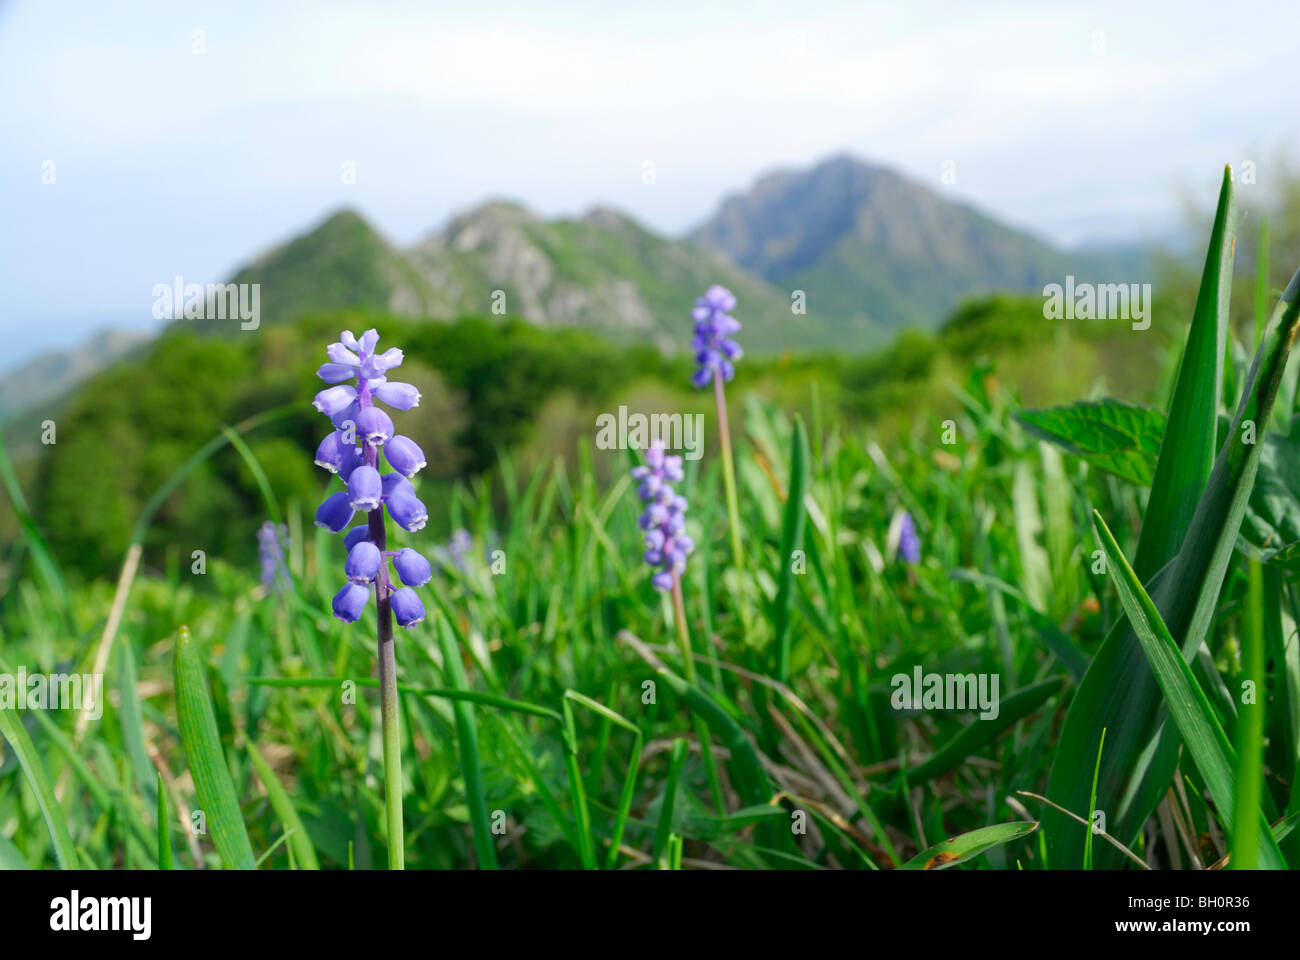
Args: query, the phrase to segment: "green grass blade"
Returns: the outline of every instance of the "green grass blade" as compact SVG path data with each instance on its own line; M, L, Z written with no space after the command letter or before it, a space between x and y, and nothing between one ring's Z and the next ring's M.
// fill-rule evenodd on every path
M247 753L265 788L272 806L286 832L289 844L301 869L320 870L319 863L311 839L306 830L289 795L256 745L249 741L247 745Z
M155 796L157 773L150 759L144 740L141 707L137 689L137 673L134 649L129 643L121 643L119 647L120 674L118 687L120 702L118 708L119 722L136 781L147 806L157 805Z
M481 869L496 870L498 865L484 786L476 722L472 704L465 701L453 702L461 765L476 857ZM452 632L441 611L435 613L435 628L438 634L446 677L454 689L465 690L468 686L464 666Z
M665 781L663 797L656 826L653 843L653 860L660 869L669 869L667 850L671 834L677 793L682 771L688 750L688 744L686 740L679 738L673 741L667 776Z
M1106 731L1104 727L1101 732L1092 782L1092 791L1087 819L1088 825L1085 841L1083 870L1092 870L1093 817L1096 811L1096 804L1097 782L1100 772L1101 758L1103 751Z
M174 681L178 724L189 768L212 841L223 863L229 869L253 869L256 863L222 747L205 676L204 666L187 627L181 626L177 639L174 660Z
M59 602L61 611L65 616L70 609L70 601L66 585L60 568L39 530L32 515L9 457L2 437L0 437L0 479L9 497L10 502L18 519L22 534L35 562L37 574L47 589Z
M37 799L52 840L58 865L63 869L78 869L81 865L63 813L56 800L44 767L32 741L22 723L18 710L0 707L0 733L13 750Z
M611 833L610 848L606 862L606 869L612 869L617 862L618 853L633 800L643 746L643 736L639 728L620 714L600 703L573 690L566 690L564 697L590 709L610 722L630 731L633 735L634 740L615 818Z
M791 602L794 591L794 551L802 549L806 516L805 501L808 483L808 442L802 418L796 417L793 425L790 462L790 474L779 555L780 571L778 591L773 612L773 623L778 654L777 679L785 684L789 681L791 653Z
M1174 722L1218 810L1218 814L1227 830L1237 821L1235 814L1240 797L1234 773L1237 758L1205 695L1169 631L1156 606L1141 585L1099 513L1094 511L1094 528L1106 554L1122 605L1135 630ZM1270 869L1285 869L1286 865L1256 799L1247 822L1255 823L1256 834L1264 838L1260 851L1259 864Z
M994 825L974 830L930 847L899 867L900 870L924 870L943 869L959 864L979 855L989 849L1029 835L1037 828L1038 823L1034 821L1022 821Z
M167 798L161 774L158 772L156 785L157 803L156 809L157 831L157 855L160 870L174 870L173 852L171 843L169 818Z
M565 763L571 798L574 808L576 835L578 850L584 869L593 870L597 868L591 828L590 814L581 772L577 760L577 743L571 701L567 698L562 701L562 709L564 720L563 728L566 742Z

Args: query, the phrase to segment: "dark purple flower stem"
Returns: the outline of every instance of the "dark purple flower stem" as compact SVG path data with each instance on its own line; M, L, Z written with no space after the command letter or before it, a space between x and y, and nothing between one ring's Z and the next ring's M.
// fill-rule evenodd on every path
M383 744L390 869L404 869L404 840L402 796L401 748L392 610L390 596L392 591L386 561L381 563L375 581L378 629L377 634ZM386 531L383 507L371 510L368 514L369 538L383 554L386 549ZM378 469L378 445L364 441L364 458L367 465ZM369 388L363 379L358 394L361 409L373 405Z
M713 378L725 493L728 511L733 560L739 579L740 590L747 594L747 573L741 538L737 491L724 385L721 372L715 369ZM748 643L750 633L750 618L747 598L741 598L739 605L743 635Z

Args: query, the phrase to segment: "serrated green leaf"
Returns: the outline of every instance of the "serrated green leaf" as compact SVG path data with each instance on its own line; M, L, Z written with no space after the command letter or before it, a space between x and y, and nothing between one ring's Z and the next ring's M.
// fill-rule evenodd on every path
M1015 417L1029 432L1067 453L1080 457L1094 467L1136 484L1148 486L1152 483L1161 440L1167 420L1161 411L1135 406L1108 398L1104 400L1018 412Z
M1300 569L1300 498L1297 494L1297 480L1300 476L1300 416L1292 419L1289 434L1271 432L1255 438L1262 446L1259 468L1241 529L1241 549L1250 557L1290 569Z

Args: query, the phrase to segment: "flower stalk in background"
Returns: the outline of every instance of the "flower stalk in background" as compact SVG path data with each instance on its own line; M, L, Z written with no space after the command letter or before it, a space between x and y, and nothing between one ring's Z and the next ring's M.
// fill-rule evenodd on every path
M733 561L743 589L746 567L741 537L737 490L724 384L733 380L736 362L744 353L732 336L741 329L741 324L729 313L736 305L736 297L723 286L714 285L707 290L704 296L697 299L692 315L695 325L695 335L691 343L699 366L692 378L692 384L699 390L713 382L725 492L728 514ZM743 630L747 639L750 633L748 603L740 603Z
M921 558L921 546L915 523L910 513L904 511L899 522L898 535L898 556L904 563L914 565L919 563Z
M287 542L288 534L286 526L267 519L260 527L257 534L261 572L260 580L269 593L279 593L289 581L290 574L285 561L284 546Z
M684 480L682 457L665 455L661 442L656 442L645 454L645 464L633 468L631 475L638 482L637 495L646 506L637 523L645 533L644 561L655 571L651 581L657 590L671 593L676 631L682 654L684 678L692 685L697 685L697 676L683 599L682 580L688 557L694 550L694 540L685 533L685 515L689 506L687 498L677 493L673 485ZM698 715L694 721L714 800L720 814L726 809L707 725Z
M347 488L327 496L316 513L316 524L338 534L350 524L356 512L366 513L366 524L353 528L346 536L345 583L333 599L333 612L347 624L359 620L374 588L377 610L379 671L390 869L404 868L401 761L393 621L408 629L423 621L426 612L416 590L430 579L430 564L412 548L387 551L385 513L409 533L421 530L427 521L427 510L416 496L409 479L425 466L425 457L414 441L396 434L393 421L374 401L378 400L399 411L417 407L421 395L412 385L387 380L386 373L402 364L403 352L395 347L377 354L378 333L372 328L358 338L347 330L327 350L329 360L317 372L329 386L316 395L313 406L330 418L335 428L319 445L314 462L339 476ZM382 476L379 471L381 448L392 471ZM387 569L390 560L403 586L395 587Z

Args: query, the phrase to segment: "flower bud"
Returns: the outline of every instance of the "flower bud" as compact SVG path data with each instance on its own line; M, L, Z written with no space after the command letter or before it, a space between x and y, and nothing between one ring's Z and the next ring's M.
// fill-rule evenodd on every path
M368 524L362 524L352 529L346 534L344 542L345 550L350 552L354 546L358 543L369 539L369 529Z
M415 591L409 587L402 587L393 593L390 599L392 611L399 625L408 629L424 620L425 616L425 608Z
M345 565L345 573L351 583L364 585L373 582L381 566L382 556L377 546L364 539L353 546L348 555Z
M414 488L406 478L397 473L391 472L382 476L382 493L385 500L398 491L402 490L415 497Z
M354 448L343 443L343 435L341 431L334 431L325 437L319 445L315 455L315 464L328 470L332 473L338 473L340 469L345 463L350 461L355 452Z
M352 471L348 481L348 497L351 507L355 510L367 512L378 507L382 496L382 483L378 472L374 467L363 464Z
M341 363L327 363L321 365L317 372L318 377L327 383L336 384L350 379L356 372L355 368Z
M372 406L361 408L357 418L357 426L358 434L367 442L378 445L386 443L393 435L394 427L392 420L382 409Z
M427 510L424 504L413 494L403 490L397 490L387 498L386 504L388 513L398 525L409 532L415 532L423 528L427 522Z
M313 404L317 410L331 417L343 412L357 398L356 388L346 385L340 385L327 388L321 391L315 396Z
M422 554L410 548L403 548L393 557L393 564L404 585L411 587L421 587L430 580L432 575L430 563Z
M370 594L367 588L354 583L348 583L342 587L338 593L333 597L332 608L335 616L346 623L354 623L361 617Z
M374 396L379 400L398 410L409 410L418 406L421 395L417 388L408 383L400 382L385 382L374 390Z
M390 465L400 474L406 477L412 477L427 465L424 453L414 441L402 435L391 437L385 447L385 455Z
M315 520L316 525L327 529L333 533L337 533L344 529L351 521L354 511L349 502L349 494L343 491L339 491L326 498L321 504L316 513Z

